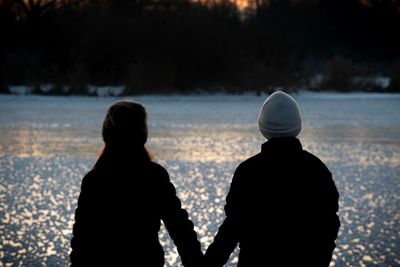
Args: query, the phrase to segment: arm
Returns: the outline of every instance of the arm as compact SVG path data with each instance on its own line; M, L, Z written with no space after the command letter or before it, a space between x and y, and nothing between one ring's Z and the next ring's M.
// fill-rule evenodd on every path
M89 246L85 243L88 241L89 237L88 238L90 227L90 210L92 196L91 195L90 180L94 173L90 172L82 179L81 190L80 195L79 195L77 207L75 211L75 222L73 228L73 236L71 241L71 245L72 251L70 255L70 259L72 264L77 264L82 263L85 259L82 258L82 251L86 250Z
M336 246L335 240L336 240L340 226L340 220L338 214L337 215L339 208L339 194L335 184L332 178L332 174L329 172L328 186L327 187L330 204L329 207L330 214L328 216L327 221L328 233L326 241L327 243L327 247L330 251L329 256L329 263L332 257L332 254Z
M332 175L328 170L327 173L323 180L325 182L322 186L320 195L321 197L321 204L323 205L318 205L318 211L319 217L316 221L316 227L314 227L320 231L317 234L318 238L317 247L315 248L316 254L318 258L319 266L329 266L330 262L332 258L332 254L336 246L335 241L337 237L340 226L340 221L339 217L337 213L339 208L339 194L332 178Z
M163 169L161 176L163 177L163 185L160 190L162 195L161 202L161 217L167 229L170 236L173 240L181 257L182 262L184 266L201 266L203 255L201 250L201 246L193 229L193 224L190 220L186 211L181 207L181 203L178 197L177 198L175 188L169 179L168 173Z
M241 189L240 182L240 171L241 170L237 169L232 180L231 186L228 194L226 200L225 211L226 217L223 223L219 228L218 232L214 239L213 243L208 248L205 255L205 260L208 267L212 267L223 266L228 260L230 255L236 247L238 241L238 230L239 230L237 226L239 217L238 210L240 203L240 193Z

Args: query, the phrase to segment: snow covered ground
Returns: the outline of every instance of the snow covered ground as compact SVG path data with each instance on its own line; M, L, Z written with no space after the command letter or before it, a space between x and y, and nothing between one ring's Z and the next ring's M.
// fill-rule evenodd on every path
M117 98L20 96L0 95L0 257L4 266L67 266L74 210L79 192L81 178L92 166L102 145L100 135L101 123L107 107ZM300 137L305 148L325 161L332 172L341 196L340 216L342 224L332 264L336 266L400 266L400 95L352 93L348 94L304 92L293 96L298 100L303 117L303 130ZM258 152L264 140L257 130L256 121L259 109L266 96L243 95L239 96L215 95L198 96L143 96L134 98L146 105L149 115L150 138L148 144L157 161L166 167L184 205L193 220L204 249L209 245L224 217L223 207L232 174L239 162ZM165 248L168 266L180 266L179 257L164 228L159 235ZM235 266L237 251L226 266Z

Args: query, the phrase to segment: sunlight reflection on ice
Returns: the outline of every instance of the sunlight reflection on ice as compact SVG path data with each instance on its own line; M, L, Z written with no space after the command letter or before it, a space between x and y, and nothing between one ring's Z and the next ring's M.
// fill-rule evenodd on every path
M72 230L73 216L82 177L91 168L101 147L100 128L102 117L106 108L114 99L108 98L40 98L0 96L0 257L5 266L64 266L68 264L69 242ZM400 193L400 101L384 98L360 100L356 99L339 101L324 98L301 96L299 98L305 123L301 137L304 147L324 160L332 172L341 196L340 205L341 228L331 266L399 266ZM224 217L223 207L233 172L240 161L258 152L263 139L258 133L255 123L259 106L263 101L262 97L233 96L229 97L187 97L175 97L169 98L145 97L138 99L145 103L149 110L150 139L149 146L157 161L166 167L181 199L195 225L203 250L210 244ZM163 226L159 234L164 248L167 266L180 266L180 257ZM237 255L236 250L227 266L235 266ZM375 110L365 106L373 100Z

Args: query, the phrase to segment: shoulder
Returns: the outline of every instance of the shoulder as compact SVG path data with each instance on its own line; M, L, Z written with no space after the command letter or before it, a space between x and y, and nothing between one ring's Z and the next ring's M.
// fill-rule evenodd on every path
M339 197L339 193L336 187L336 185L331 172L325 164L316 156L309 152L304 150L303 154L307 164L312 167L313 171L313 176L316 177L312 181L319 185L319 190L327 197L331 197L336 203Z
M99 172L93 169L84 175L84 176L82 180L81 189L85 188L89 186L98 178L99 174Z
M235 172L237 173L248 170L254 169L254 167L261 165L259 164L264 164L262 160L261 152L247 159L240 163Z
M101 190L99 190L101 182L101 176L99 171L95 171L94 168L84 175L84 176L81 182L80 193L78 202L82 204L82 202L86 202L90 199L92 199L93 195L95 195Z
M176 193L175 188L171 180L167 171L164 167L157 163L151 161L148 166L149 166L150 170L149 171L150 179L148 180L151 184L149 185L152 186L157 191L158 196L164 196L174 194Z
M303 150L303 158L307 164L308 166L312 166L314 168L319 171L320 174L323 174L327 176L332 176L331 172L322 160L313 154L305 150Z
M148 165L151 173L156 174L154 175L158 176L162 178L166 178L169 179L169 176L167 171L164 167L159 164L152 161L150 161Z

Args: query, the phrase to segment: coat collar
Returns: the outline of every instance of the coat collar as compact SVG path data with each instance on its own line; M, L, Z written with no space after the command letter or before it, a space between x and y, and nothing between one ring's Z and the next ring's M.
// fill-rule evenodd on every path
M272 151L275 151L276 153L290 151L299 151L303 149L301 143L298 138L292 137L286 137L282 138L273 138L262 144L262 150L261 148L262 153L268 153Z

